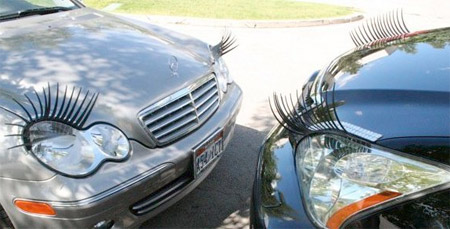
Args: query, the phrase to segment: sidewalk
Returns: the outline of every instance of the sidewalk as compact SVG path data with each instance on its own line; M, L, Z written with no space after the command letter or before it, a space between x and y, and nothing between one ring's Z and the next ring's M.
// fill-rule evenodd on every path
M317 26L335 24L347 23L357 21L363 19L363 15L360 13L355 13L351 15L333 18L316 19L283 20L238 20L216 19L208 19L198 18L184 17L162 16L150 15L146 17L150 22L159 23L164 23L201 26L216 27L250 28L291 28L300 27Z
M122 14L120 15L136 18L142 20L147 20L152 23L165 24L192 25L196 26L236 28L292 28L301 27L318 26L354 22L362 19L365 17L360 13L355 13L350 15L333 18L314 19L284 20L242 20L220 19L211 19L201 18L185 17L150 15L140 15Z
M408 27L413 31L441 27L450 27L450 0L295 0L298 1L331 4L353 7L361 10L366 18L384 13L396 9L403 9L404 17Z

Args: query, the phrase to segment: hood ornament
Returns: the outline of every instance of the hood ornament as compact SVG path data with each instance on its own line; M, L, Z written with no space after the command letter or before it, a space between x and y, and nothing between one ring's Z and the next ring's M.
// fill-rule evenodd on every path
M169 68L171 71L171 76L173 77L177 77L179 76L178 71L178 66L179 66L177 57L173 56L172 55L169 59Z

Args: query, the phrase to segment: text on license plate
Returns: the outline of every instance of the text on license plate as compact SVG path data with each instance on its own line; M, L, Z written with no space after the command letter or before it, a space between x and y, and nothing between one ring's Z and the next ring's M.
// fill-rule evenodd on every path
M223 133L221 130L221 132L215 135L212 139L208 141L197 149L194 153L194 168L195 174L196 176L202 172L209 164L223 152Z

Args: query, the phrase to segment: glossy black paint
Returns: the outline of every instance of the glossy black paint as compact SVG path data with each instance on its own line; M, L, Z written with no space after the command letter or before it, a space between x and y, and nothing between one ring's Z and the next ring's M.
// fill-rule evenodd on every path
M359 48L343 55L331 62L329 66L320 72L312 83L308 81L303 88L302 94L285 96L275 93L271 102L271 107L274 114L279 123L292 132L300 134L310 134L319 130L333 130L352 134L373 142L386 139L402 137L437 137L448 136L450 132L450 126L440 124L450 122L448 111L450 100L450 45L450 28L404 35L408 38L395 40L386 44L379 43L375 46ZM369 136L355 132L355 128L370 131L376 133Z
M271 135L266 140L260 152L253 192L251 208L251 224L253 228L315 228L309 219L303 207L296 174L294 160L293 149L285 130L279 126L273 130Z
M311 90L320 91L321 95L329 95L324 103L330 103L329 108L336 110L336 116L331 119L349 123L382 135L373 144L385 147L445 164L450 165L450 27L411 35L410 37L385 44L381 43L374 47L356 49L337 58L330 66L313 77L313 82L308 81L303 91L309 95ZM314 227L303 207L296 175L294 154L296 141L290 141L284 128L274 130L263 145L255 181L251 211L252 225L257 228L264 227L280 228L293 227L299 228ZM422 228L427 227L450 228L450 190L436 192L432 190L427 196L419 195L414 199L409 199L374 212L366 211L363 218L357 215L346 222L346 228ZM318 111L313 111L317 117L316 122L330 121L317 115ZM300 102L300 106L309 107L306 100ZM301 138L299 135L290 138Z
M394 138L382 140L377 143L386 147L417 156L425 158L441 163L445 164L450 165L450 137L412 137L407 138Z
M335 86L335 101L339 101L343 104L337 108L337 114L341 122L348 122L382 135L381 140L402 137L441 137L450 135L450 125L441 125L445 123L450 123L449 107L450 103L450 28L417 35L406 40L399 41L393 45L386 45L381 47L359 50L340 57L337 67L340 70L331 74L332 79Z

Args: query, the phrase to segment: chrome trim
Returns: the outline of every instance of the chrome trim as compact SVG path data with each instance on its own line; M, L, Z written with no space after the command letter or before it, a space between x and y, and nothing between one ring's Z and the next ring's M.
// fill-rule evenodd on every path
M154 143L159 146L173 142L191 132L203 124L218 108L221 102L220 95L220 90L215 73L209 73L192 84L147 107L138 113L138 118L139 122ZM153 117L146 117L155 112L175 102L180 99L185 99L186 101L181 100L180 104L174 104ZM160 123L155 123L171 113L176 115L174 117ZM205 84L207 86L198 91L194 91ZM173 126L169 126L171 123L176 121L181 123L177 123ZM161 129L163 129L161 133L154 133ZM150 127L153 123L157 126ZM213 99L215 95L217 95L217 99ZM208 82L215 82L208 85ZM179 114L174 114L178 112L181 112ZM204 97L200 99L203 95ZM165 130L164 128L169 128Z
M189 96L191 100L191 105L193 106L194 112L195 112L197 121L200 122L200 121L197 108L194 103L195 99L193 98L192 93L189 93Z
M170 129L165 130L161 133L158 134L154 137L159 138L161 138L166 135L179 129L188 124L197 119L198 118L193 115L194 116L190 116L192 117L187 116L181 120L183 122L176 124L176 125L169 128Z
M143 116L145 112L145 114L149 113L161 108L167 104L189 94L190 91L189 88L184 88L178 91L159 101L143 110L144 111L139 112L140 116L142 113L142 117Z
M350 123L346 122L341 122L340 124L336 121L332 121L334 122L336 126L342 125L347 132L352 134L369 141L374 142L380 139L383 135L380 134L366 129ZM322 127L319 126L323 123L319 123L315 125L310 127L310 129L314 130L318 130ZM326 125L326 124L327 123L323 124Z
M380 139L382 136L381 134L368 130L350 123L346 122L342 122L342 124L344 127L348 132L367 140L374 142Z
M215 100L206 105L206 108L205 108L201 111L199 115L200 115L200 116L204 114L206 112L211 110L209 110L215 103L216 105L217 106L218 106L218 102L217 104L216 103L219 99L220 98L216 98ZM216 109L215 107L214 109Z
M172 120L167 120L163 122L158 124L149 131L153 131L164 127L168 125L172 121L177 121L181 119L181 118L186 116L190 113L194 112L195 110L194 108L190 107L185 111L180 112L182 113L176 115Z
M191 103L192 105L192 101L190 100L186 101L186 102L181 104L177 107L176 107L173 109L169 111L165 111L165 112L159 115L155 118L154 117L152 121L156 121L160 119L166 115L176 111L185 106ZM150 119L145 122L145 125L151 124Z

